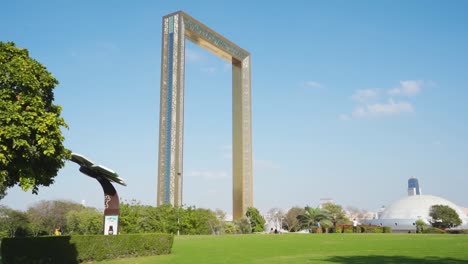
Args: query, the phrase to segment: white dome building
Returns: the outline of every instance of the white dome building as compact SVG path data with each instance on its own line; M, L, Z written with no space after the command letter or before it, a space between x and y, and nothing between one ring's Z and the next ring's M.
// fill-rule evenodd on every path
M389 206L380 214L378 219L367 220L365 223L374 225L389 226L395 231L412 231L416 229L414 224L416 220L420 219L429 224L430 217L429 212L432 205L444 205L448 206L456 211L461 219L463 228L468 228L468 217L462 208L443 198L430 195L414 195L412 196L408 196L396 201Z

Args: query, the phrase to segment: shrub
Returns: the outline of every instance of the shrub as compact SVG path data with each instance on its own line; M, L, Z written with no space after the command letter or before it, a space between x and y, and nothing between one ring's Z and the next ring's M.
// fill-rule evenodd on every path
M446 230L444 231L450 234L468 234L468 229L454 229L452 230Z
M353 226L351 225L340 225L342 226L337 226L337 231L335 232L340 233L353 233Z
M3 263L77 263L87 261L95 261L123 257L132 257L152 255L167 254L171 252L173 241L173 235L165 234L131 234L127 235L110 236L97 235L42 237L14 238L3 238L2 243L1 253Z
M435 234L444 234L447 232L443 230L438 228L432 227L427 227L429 228L425 228L422 232L424 233Z
M365 232L368 233L383 233L383 227L377 226L366 226L365 228Z
M383 233L391 233L392 231L391 227L388 226L384 226L382 229Z

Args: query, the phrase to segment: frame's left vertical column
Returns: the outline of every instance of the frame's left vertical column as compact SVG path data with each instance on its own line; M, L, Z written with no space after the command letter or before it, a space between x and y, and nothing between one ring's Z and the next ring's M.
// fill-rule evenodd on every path
M185 58L184 53L185 36L184 32L183 17L182 13L179 12L163 17L163 28L161 66L160 120L159 125L159 145L158 178L157 204L171 204L179 207L182 203L183 157L183 137L184 69Z

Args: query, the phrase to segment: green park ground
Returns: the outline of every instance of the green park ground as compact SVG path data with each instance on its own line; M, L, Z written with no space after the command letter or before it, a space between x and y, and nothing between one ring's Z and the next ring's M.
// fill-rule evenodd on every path
M468 263L468 235L428 234L284 234L280 235L266 234L253 234L251 235L200 236L176 236L174 243L172 253L168 255L123 259L108 261L96 262L102 264L139 264L162 263L301 263L397 263L401 264L412 263L427 263L431 264L448 263Z

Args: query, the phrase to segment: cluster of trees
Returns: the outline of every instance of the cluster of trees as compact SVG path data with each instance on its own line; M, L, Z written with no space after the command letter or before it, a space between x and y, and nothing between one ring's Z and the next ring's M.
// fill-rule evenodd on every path
M226 214L221 210L212 210L190 206L186 206L178 208L166 205L156 207L141 204L135 201L121 203L120 226L120 233L142 233L157 232L188 235L211 234L215 235L224 234L246 234L264 231L266 221L257 209L252 207L248 209L244 218L236 221L226 221ZM29 236L35 236L52 235L55 228L62 228L62 234L101 234L103 230L103 212L74 202L59 200L41 201L31 206L25 212L12 209L5 206L0 206L0 237ZM352 223L341 206L333 203L325 203L319 209L308 206L304 208L294 207L285 212L277 208L271 209L266 215L267 220L275 224L277 228L282 228L291 232L296 232L304 229L309 230L320 227L326 230L340 225ZM433 205L430 210L431 226L439 228L449 228L459 226L462 222L456 211L446 205ZM416 221L417 228L422 230L425 224L423 221Z
M256 208L249 208L245 217L237 221L226 221L226 214L221 210L213 210L193 207L174 207L170 205L166 205L155 207L141 204L134 201L120 203L120 233L142 233L157 232L188 235L211 234L244 234L263 231L265 221ZM63 234L101 234L103 230L103 212L74 202L59 200L52 201L41 201L28 208L25 212L12 209L5 206L0 206L0 237L35 236L52 235L55 228L61 228Z
M341 205L330 203L324 203L321 208L315 208L308 206L304 208L300 207L291 207L286 213L282 210L277 208L270 209L266 215L268 221L272 222L276 227L281 228L290 232L295 232L306 229L309 230L320 225L326 229L333 227L337 225L348 224L351 222L346 215Z
M33 236L52 235L55 228L61 228L66 234L97 234L102 232L103 214L94 208L85 207L80 204L68 201L58 200L53 201L41 201L29 207L25 212L12 209L5 206L0 206L0 236L6 237L23 236Z
M320 226L326 230L336 227L337 225L350 224L352 223L350 218L363 219L366 212L355 208L348 208L348 214L343 210L342 206L331 203L324 203L321 208L315 208L308 206L304 208L298 207L293 207L285 213L283 210L276 208L270 209L266 215L267 220L279 227L290 232L296 232L305 229L309 230ZM448 206L444 205L435 205L431 207L429 216L432 218L428 221L434 227L443 229L456 227L462 224L462 221L456 211ZM420 230L425 226L425 221L419 220L415 224Z
M212 211L207 209L191 207L182 207L178 208L170 205L164 205L156 207L146 205L142 205L134 201L130 203L121 203L120 233L134 233L157 232L191 235L198 234L219 234L227 232L230 233L232 228L224 226L225 213L220 210Z
M233 221L226 221L226 213L218 209L214 211L209 209L199 208L192 206L174 207L170 205L164 205L156 207L146 205L142 205L134 201L127 203L122 203L120 207L121 211L120 224L120 233L134 233L157 232L169 233L185 235L211 234L215 235L224 234L245 234L264 231L265 221L264 219L256 208L248 208L245 217L239 220Z
M349 220L346 216L341 206L334 204L330 203L326 203L320 208L313 208L309 206L306 206L303 214L296 216L302 228L311 229L312 227L319 226L325 228L326 230L339 224L344 224L349 222Z

